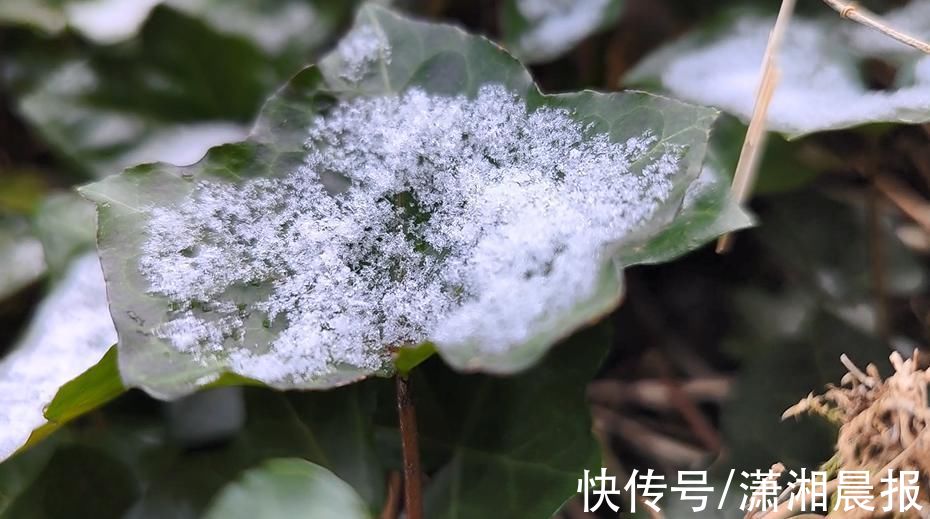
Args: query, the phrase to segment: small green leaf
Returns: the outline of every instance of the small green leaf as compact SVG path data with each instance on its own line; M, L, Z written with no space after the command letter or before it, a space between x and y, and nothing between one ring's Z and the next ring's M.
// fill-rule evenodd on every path
M17 346L0 361L0 421L4 424L0 431L0 460L5 459L24 445L35 443L64 422L109 400L123 389L114 363L115 349L108 358L103 358L117 338L107 307L106 290L98 260L94 254L88 254L77 259L38 309L24 336ZM43 411L50 402L53 406L48 423Z
M120 336L120 369L126 382L164 399L182 396L230 371L278 388L326 388L396 371L392 356L399 346L432 343L444 359L458 370L512 373L532 366L552 345L612 310L619 300L624 265L667 260L750 222L716 181L698 180L715 111L640 92L541 95L523 66L491 42L449 26L412 21L373 5L359 11L355 25L318 67L305 69L266 103L249 141L217 147L193 166L142 165L83 188L81 193L98 203L100 251L110 289L110 303ZM681 207L688 191L692 205Z
M101 360L78 377L68 382L61 387L55 397L45 410L45 417L50 421L62 424L100 406L122 394L125 390L119 376L117 364L117 350L114 345L107 352Z
M820 18L796 17L787 32L778 61L779 81L766 119L771 129L794 138L812 133L886 122L912 124L930 121L930 113L926 101L930 93L930 58L872 29L852 23L830 13ZM739 10L731 15L727 23L716 24L707 31L699 30L659 50L624 79L629 84L658 83L671 94L686 100L717 107L746 121L751 117L759 79L759 68L774 19L742 14ZM923 21L930 17L930 3L914 2L884 15L891 27L907 29L920 40L930 38L930 27ZM877 59L890 64L897 73L889 89L874 88L867 83L862 71L866 59Z
M404 347L399 349L394 359L394 365L399 375L404 376L408 375L412 369L428 359L436 353L436 347L431 343L427 342L418 346L412 347Z
M550 61L565 53L590 35L608 27L617 21L624 5L624 0L579 0L575 1L555 0L507 0L501 4L501 24L505 45L514 55L528 63L533 63Z
M100 361L75 378L63 384L50 404L45 408L44 415L47 422L33 430L28 439L17 452L32 448L70 421L84 414L100 407L124 393L125 389L119 376L116 357L117 350L115 344Z
M244 473L241 480L226 487L204 517L208 519L252 519L258 517L273 519L290 519L296 517L303 517L319 519L363 519L372 517L361 498L351 487L328 470L320 466L301 459L290 458L267 461L261 466Z

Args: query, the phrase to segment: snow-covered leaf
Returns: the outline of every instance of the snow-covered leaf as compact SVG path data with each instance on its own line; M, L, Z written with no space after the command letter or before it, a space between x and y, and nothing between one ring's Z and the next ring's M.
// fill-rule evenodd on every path
M251 519L257 517L272 519L290 519L296 517L364 519L372 517L364 502L352 487L325 468L302 459L294 458L284 458L266 461L262 466L244 472L240 481L227 485L205 516L208 519Z
M201 19L213 30L247 39L272 56L279 56L285 53L306 53L320 45L333 30L352 2L327 2L323 0L56 0L5 0L0 7L0 23L29 25L50 34L56 34L69 27L97 44L112 44L128 40L137 34L155 7L164 5Z
M38 309L32 322L19 343L12 351L0 360L0 460L5 459L25 444L35 430L46 425L45 409L53 400L61 387L99 362L116 341L116 333L107 308L106 288L98 259L94 253L87 253L76 260ZM111 370L106 380L110 383L115 373ZM61 415L69 415L68 410L62 410ZM99 375L100 371L92 373L92 377Z
M880 122L919 123L930 121L930 58L881 34L833 15L820 19L796 17L787 32L778 61L780 77L767 119L772 130L796 137L811 133ZM717 107L747 121L751 115L759 80L763 53L774 19L750 15L736 15L733 21L714 25L710 33L699 31L667 46L648 58L626 78L628 84L658 83L671 94L689 101ZM915 36L927 39L930 35L930 2L913 2L886 16L893 26L911 30ZM863 78L861 67L865 59L881 59L898 68L895 83L889 90L873 90Z
M398 348L430 343L457 369L510 373L531 366L557 341L612 309L620 299L621 266L665 259L695 247L719 233L748 225L747 216L717 195L681 210L685 194L697 180L715 111L639 92L604 94L590 92L542 96L523 67L494 44L449 26L411 21L374 5L361 9L354 27L318 67L304 70L267 103L249 141L213 149L202 162L186 168L157 164L137 167L82 189L83 194L98 203L101 251L120 340L121 371L128 382L161 397L176 397L231 371L281 388L322 388L392 371L392 354Z
M108 0L66 3L70 10L90 10L86 17L118 25L103 31L115 31L123 23L112 5L161 4L144 10L143 24L131 40L118 45L71 47L46 46L42 56L48 62L39 67L32 63L36 53L13 49L7 59L12 63L7 72L11 83L28 83L20 97L20 110L49 143L91 175L106 176L138 163L160 161L183 165L198 161L210 147L243 139L259 107L276 85L302 66L330 36L338 20L345 16L348 5L327 4L318 8L311 2L284 0L255 3L242 1L178 0L129 2ZM32 74L28 82L17 76Z
M577 44L592 34L611 25L618 19L625 0L506 0L501 7L501 24L505 46L516 56L528 63L545 62L556 58L570 50Z

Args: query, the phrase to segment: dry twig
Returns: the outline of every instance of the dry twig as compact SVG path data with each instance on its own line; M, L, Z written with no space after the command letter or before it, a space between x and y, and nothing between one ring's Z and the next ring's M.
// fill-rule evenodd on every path
M926 43L919 39L899 31L890 26L879 17L870 11L851 2L840 0L823 0L826 4L839 13L841 17L846 18L878 31L904 44L928 54L930 54L930 44Z
M730 193L739 204L745 202L752 187L765 144L767 114L778 80L779 72L776 58L796 4L796 0L783 0L775 25L770 35L763 59L761 79L753 112L737 165ZM716 251L721 254L727 252L731 246L732 234L725 234L718 241Z

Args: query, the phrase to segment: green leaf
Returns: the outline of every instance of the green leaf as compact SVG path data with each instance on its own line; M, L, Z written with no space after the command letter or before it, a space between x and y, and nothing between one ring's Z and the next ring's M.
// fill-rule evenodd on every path
M725 172L732 170L723 165L716 154L709 153L701 174L691 186L685 196L681 211L676 217L675 221L662 232L647 243L633 248L622 256L624 265L651 264L670 261L681 255L699 247L718 236L734 230L748 227L754 224L754 219L730 197L730 188L732 177Z
M108 357L103 357L116 341L116 334L107 307L106 290L99 263L95 255L88 254L76 260L39 308L19 344L0 361L0 424L0 460L5 459L28 442L35 443L64 422L108 400L120 392L122 388L113 358L115 351ZM48 422L42 411L50 404Z
M0 462L0 518L4 513L16 499L36 478L42 471L58 446L56 441L48 441L38 447L22 453L10 459Z
M592 434L589 410L585 402L585 388L600 366L610 342L610 331L602 325L579 333L550 352L541 364L519 375L503 378L484 375L458 375L434 360L412 373L412 389L416 404L421 448L425 460L433 460L432 475L425 489L425 516L432 518L485 517L533 518L552 516L567 499L575 494L577 482L585 470L602 466L599 447Z
M199 160L210 146L239 140L247 136L247 126L273 88L305 63L329 38L352 4L294 0L246 1L178 0L138 0L136 14L141 25L136 36L131 21L108 25L120 30L131 29L133 38L116 45L79 47L43 44L39 56L55 65L43 64L37 80L21 95L20 108L27 120L58 150L89 175L105 176L142 162L162 161L186 165ZM88 23L96 24L113 15L103 1L67 2L63 7L66 12L88 11ZM35 50L12 48L9 59L23 70L37 60ZM115 38L101 34L104 41Z
M132 164L161 160L184 164L197 161L210 146L240 139L247 131L245 126L278 76L273 66L260 52L245 41L212 32L201 22L160 6L152 14L137 39L119 46L94 49L88 57L67 55L33 89L21 98L20 109L28 121L35 126L45 139L90 175L103 176L115 173Z
M46 197L39 205L34 221L35 233L40 240L48 268L54 278L62 277L72 259L96 245L96 219L95 206L75 193L58 193Z
M120 335L120 370L127 383L162 398L178 398L230 371L279 388L326 388L393 371L392 353L398 348L432 342L445 360L457 369L510 373L532 366L556 342L609 312L619 302L624 264L665 260L695 248L720 233L748 225L749 220L717 186L707 192L698 177L715 111L640 92L541 95L523 66L491 42L449 26L412 21L375 6L364 7L346 37L315 67L304 70L267 102L249 140L212 149L202 161L186 168L151 163L82 188L82 194L98 203L100 251L110 289L110 303ZM482 222L454 212L492 200L498 189L500 204L526 204L484 211L523 211L526 216ZM447 170L467 181L469 171L490 171L498 180L475 179L489 195L476 198L442 179ZM473 134L440 126L445 118L474 126ZM494 275L478 277L478 251L483 251ZM433 161L471 164L457 169L436 168ZM314 260L343 262L344 267L310 266ZM394 181L375 169L396 168ZM308 231L338 221L338 230ZM688 190L695 205L681 208ZM404 184L378 191L386 181ZM296 215L287 216L293 204L302 204ZM355 119L366 122L330 130ZM594 220L603 227L581 231ZM443 148L433 144L457 136ZM321 136L307 141L311 128ZM322 240L300 246L300 239Z
M587 37L615 23L619 17L625 0L581 0L577 1L551 0L507 0L501 4L501 22L504 44L514 55L528 63L551 61L570 50Z
M68 382L61 387L52 401L46 408L44 414L47 419L58 424L63 424L83 414L99 407L122 394L125 390L119 377L117 362L117 350L115 346L110 348L101 360L78 377Z
M418 346L401 348L397 353L394 359L394 365L399 375L406 376L417 366L424 362L436 353L436 347L431 343L427 342Z
M769 128L794 138L812 133L884 122L912 124L930 121L930 112L925 101L930 93L930 58L871 29L853 23L831 14L821 18L796 17L787 32L778 61L780 77L768 115ZM686 100L717 107L746 121L750 118L758 85L760 65L768 36L775 19L737 13L731 15L729 23L717 24L707 32L699 30L659 50L640 65L626 78L627 84L658 83L671 94ZM930 27L924 22L930 15L927 2L916 2L886 14L885 18L892 27L909 30L920 40L930 38ZM884 61L897 70L893 83L886 89L876 89L868 84L862 69L869 59Z
M226 487L207 513L205 518L227 519L263 517L278 519L301 517L328 519L344 518L349 519L372 517L364 502L350 486L323 467L301 459L288 458L267 461L260 467L247 471L239 481Z
M379 509L385 493L384 474L374 449L373 415L378 388L369 381L352 387L312 393L280 393L258 388L244 389L246 420L241 430L227 440L196 449L184 449L174 443L169 435L147 432L138 435L129 451L139 458L133 468L142 475L141 484L146 488L128 517L132 519L159 519L164 517L191 519L200 518L224 486L234 481L243 471L275 458L298 457L324 467L352 486L370 510ZM110 440L100 437L95 443L109 444ZM216 411L206 410L207 419Z
M104 519L123 517L139 491L130 469L118 460L97 449L78 446L71 446L56 451L37 478L15 498L7 509L0 516L4 519L56 519L64 517L90 517Z
M51 402L46 407L43 413L47 421L32 432L20 451L31 448L45 439L68 422L102 406L125 392L118 370L116 358L117 351L115 344L100 361L75 378L62 385Z
M246 0L139 0L123 5L118 9L106 0L7 0L0 8L0 23L19 24L33 27L51 35L59 33L69 26L81 35L98 44L115 44L134 37L156 6L163 5L200 19L213 31L247 40L273 58L286 56L290 59L318 48L332 31L352 2L331 3L320 0L262 0L257 2Z

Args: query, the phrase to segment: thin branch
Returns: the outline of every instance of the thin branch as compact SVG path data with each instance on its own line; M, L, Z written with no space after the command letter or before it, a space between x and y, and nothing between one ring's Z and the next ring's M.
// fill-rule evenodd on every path
M405 515L407 519L423 519L422 479L415 408L412 397L410 380L406 377L396 375L397 401L403 455L404 475Z
M402 478L399 472L391 470L388 481L387 495L379 519L397 519L399 511L403 486Z
M875 326L875 331L885 344L890 344L888 302L887 289L885 247L886 241L880 213L880 201L881 195L873 184L868 185L867 194L867 214L869 259L873 305L876 319Z
M911 218L926 231L930 234L930 203L904 183L887 174L878 174L873 177L874 186L905 214Z
M767 113L778 81L777 55L794 10L796 0L783 0L775 25L770 34L763 59L761 79L753 112L742 148L731 188L731 194L738 203L745 202L754 183L758 165L765 145ZM727 233L718 240L716 251L721 254L729 250L733 236Z
M910 35L901 32L891 27L879 17L870 11L851 2L839 0L823 0L826 4L839 13L841 17L849 19L880 32L902 43L925 53L930 54L930 44Z

